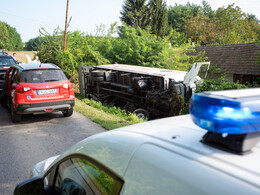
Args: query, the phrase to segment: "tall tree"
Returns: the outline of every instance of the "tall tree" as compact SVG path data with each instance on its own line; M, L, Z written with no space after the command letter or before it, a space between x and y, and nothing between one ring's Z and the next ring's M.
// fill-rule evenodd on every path
M215 18L218 26L222 28L225 32L224 36L219 38L219 39L218 43L222 44L243 43L252 42L257 41L260 37L260 24L253 21L251 21L246 18L246 14L242 11L240 7L236 6L232 4L225 7L227 8L223 7L219 8L216 12L216 16Z
M169 23L175 31L186 34L187 38L198 43L203 44L226 44L245 43L252 42L260 40L260 27L258 19L254 15L246 14L239 7L232 4L225 7L218 8L216 11L212 9L210 5L204 0L202 3L202 7L197 5L188 3L184 6L175 4L174 8L171 5L168 11L169 19Z
M195 17L193 17L185 22L185 32L187 36L191 39L191 41L204 45L216 43L219 38L220 37L224 35L224 30L223 30L218 26L214 20L210 20L210 19L208 16L199 14Z
M210 5L207 1L203 0L202 3L202 11L204 15L212 19L214 17L215 13Z
M245 17L245 13L242 12L241 8L237 6L235 8L234 6L236 5L232 4L232 5L228 5L226 9L224 6L220 8L216 11L216 18L219 23L224 29L229 29L236 28L241 24L239 24L241 20L243 20Z
M166 2L163 0L150 0L149 6L151 10L152 13L151 18L152 23L151 24L152 29L152 33L157 35L158 36L162 37L168 34L169 33L168 18L168 14Z
M150 18L150 12L147 4L147 0L125 0L123 6L122 5L123 11L120 12L121 16L120 19L128 25L132 26L133 27L139 27L142 29L144 29L149 26L151 21Z
M7 24L6 25L9 32L9 38L10 42L9 49L14 50L21 50L23 49L22 45L22 41L20 36L21 35L17 33L16 29Z
M2 48L8 50L21 50L22 48L22 43L21 39L20 34L17 33L16 29L5 23L0 21L0 48Z
M30 39L29 41L25 43L25 48L23 48L27 51L39 51L41 46L41 45L46 43L46 38L41 36L38 36L38 37Z
M199 14L203 14L202 11L202 7L199 5L187 3L186 5L181 5L175 4L175 6L170 6L168 10L168 17L169 23L172 28L178 32L183 32L185 28L185 22L191 18L196 16Z
M9 45L9 41L8 36L9 38L9 33L7 27L6 27L5 23L0 21L0 49L7 49L7 48Z
M258 24L259 24L260 20L253 14L247 14L246 17L247 20L254 22Z

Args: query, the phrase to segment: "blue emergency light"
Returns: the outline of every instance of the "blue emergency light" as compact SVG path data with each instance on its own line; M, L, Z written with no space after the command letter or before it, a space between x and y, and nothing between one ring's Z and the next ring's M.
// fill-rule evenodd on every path
M193 122L202 128L208 130L208 134L203 137L206 137L206 142L210 142L212 141L218 144L223 144L225 141L225 145L230 145L229 141L230 142L235 142L232 144L236 145L238 140L242 140L254 137L259 137L260 133L260 88L254 88L250 89L231 90L225 91L206 92L202 93L194 94L190 102L190 112ZM242 142L239 147L238 151L242 152L250 149L252 144L247 144L245 149ZM229 138L233 136L235 138L229 139L224 139L225 135L230 135ZM242 139L241 135L245 137ZM236 148L237 146L230 147Z
M194 122L199 126L209 131L217 133L240 134L245 134L260 131L260 88L253 89L235 90L224 91L208 92L195 94L192 98L190 102L190 113Z

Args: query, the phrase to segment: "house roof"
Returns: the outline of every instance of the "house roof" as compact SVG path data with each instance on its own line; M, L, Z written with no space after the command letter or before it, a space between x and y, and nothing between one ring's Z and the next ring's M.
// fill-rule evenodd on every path
M211 63L213 65L217 65L218 68L223 69L228 73L235 74L260 75L260 64L257 64L257 58L259 58L260 54L260 44L256 42L252 42L254 43L237 44L219 45L214 45L198 46L194 48L197 52L201 51L205 51L205 55Z

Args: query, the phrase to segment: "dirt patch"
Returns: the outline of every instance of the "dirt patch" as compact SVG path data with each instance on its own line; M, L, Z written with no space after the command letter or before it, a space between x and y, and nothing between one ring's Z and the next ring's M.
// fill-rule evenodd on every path
M14 52L15 53L17 54L17 59L19 62L28 63L29 63L27 59L26 54L28 54L32 60L33 59L34 59L35 54L36 56L37 51L7 51L8 54L12 56Z

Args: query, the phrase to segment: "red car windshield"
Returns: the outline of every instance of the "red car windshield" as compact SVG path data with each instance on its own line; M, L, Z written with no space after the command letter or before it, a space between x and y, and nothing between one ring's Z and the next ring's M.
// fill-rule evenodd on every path
M29 83L36 83L53 82L58 81L67 80L67 78L63 72L62 70L52 69L48 69L46 70L32 70L24 71L21 73L21 77L20 82Z

